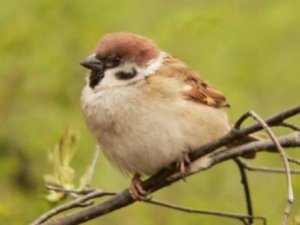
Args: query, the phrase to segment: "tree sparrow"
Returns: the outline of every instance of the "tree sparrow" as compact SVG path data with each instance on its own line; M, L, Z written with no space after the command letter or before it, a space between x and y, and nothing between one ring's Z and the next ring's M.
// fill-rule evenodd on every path
M80 64L90 70L82 95L82 107L87 125L93 134L108 160L123 173L133 175L130 191L131 195L135 198L145 194L140 185L140 175L151 175L168 165L173 161L179 161L182 171L187 160L185 156L188 152L216 139L228 132L231 127L225 108L229 106L224 95L199 77L198 73L178 59L159 49L153 40L131 33L122 32L105 35L96 47L93 54Z

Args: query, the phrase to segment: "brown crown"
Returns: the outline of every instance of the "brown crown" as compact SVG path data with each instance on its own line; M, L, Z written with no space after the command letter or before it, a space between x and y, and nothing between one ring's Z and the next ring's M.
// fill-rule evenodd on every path
M101 58L101 57L116 56L122 56L125 60L134 61L142 65L146 65L148 61L157 57L159 53L159 50L157 46L154 41L138 35L130 33L123 32L114 33L105 35L100 41L95 50L96 55Z

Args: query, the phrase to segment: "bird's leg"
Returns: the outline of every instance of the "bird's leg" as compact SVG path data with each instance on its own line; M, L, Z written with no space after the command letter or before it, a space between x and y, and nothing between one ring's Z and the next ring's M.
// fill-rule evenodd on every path
M176 162L176 166L178 169L181 175L183 180L186 181L186 179L185 178L188 173L190 169L190 167L191 161L189 157L188 152L184 152L177 160Z
M147 191L144 190L141 184L140 174L136 173L132 178L131 180L131 184L129 188L129 192L133 199L136 200L140 200L145 201L143 200L148 200L147 195L148 194Z

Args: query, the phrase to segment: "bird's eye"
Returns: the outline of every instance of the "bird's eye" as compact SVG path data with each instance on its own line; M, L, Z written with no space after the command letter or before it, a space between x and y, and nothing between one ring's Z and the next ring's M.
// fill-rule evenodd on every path
M122 63L123 59L123 58L119 56L115 56L111 58L107 58L105 61L105 64L106 68L113 68L118 66Z
M114 58L113 56L112 62L116 65L120 64L122 62L122 58L119 56L115 56Z

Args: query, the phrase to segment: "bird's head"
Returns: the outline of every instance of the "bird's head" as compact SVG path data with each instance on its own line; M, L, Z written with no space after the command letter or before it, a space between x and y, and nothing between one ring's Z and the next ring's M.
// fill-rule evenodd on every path
M90 74L88 80L88 85L93 89L98 89L127 85L143 79L155 73L159 68L163 62L164 54L153 41L144 37L135 34L123 32L104 35L96 47L93 54L89 56L81 62L81 65L90 70Z

